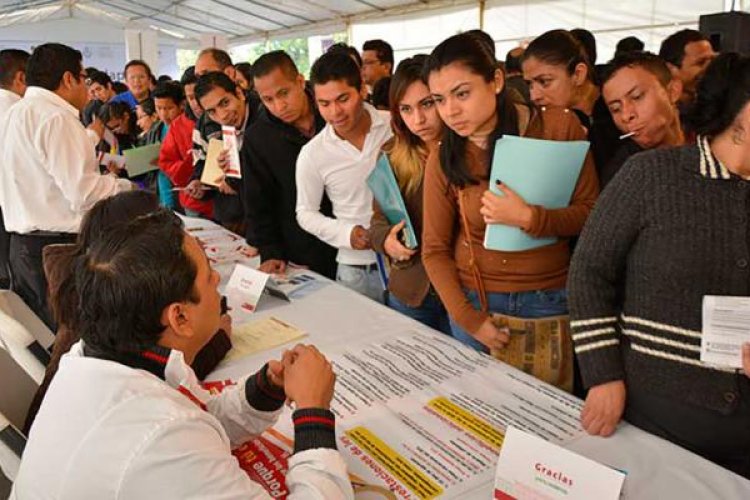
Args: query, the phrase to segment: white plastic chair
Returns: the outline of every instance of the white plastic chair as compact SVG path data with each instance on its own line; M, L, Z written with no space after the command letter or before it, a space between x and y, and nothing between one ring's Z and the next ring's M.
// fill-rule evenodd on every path
M32 336L44 349L49 350L55 340L54 334L45 324L23 301L18 295L11 291L3 289L0 293L0 310L21 323Z
M22 453L26 443L26 439L21 432L7 420L1 412L0 415L0 470L11 482L15 481L20 465Z

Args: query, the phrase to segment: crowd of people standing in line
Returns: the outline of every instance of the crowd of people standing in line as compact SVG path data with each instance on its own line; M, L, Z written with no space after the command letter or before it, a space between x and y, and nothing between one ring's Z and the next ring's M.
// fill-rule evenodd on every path
M108 472L112 475L134 467L148 478L140 485L132 474L119 491L136 494L170 474L209 475L211 467L236 470L222 484L232 491L258 492L224 454L210 458L212 446L228 450L228 443L271 422L285 398L297 399L298 465L287 483L324 497L351 494L332 436L334 419L328 408L333 388L332 368L314 347L298 345L218 401L200 393L192 367L204 375L219 362L231 343L231 320L217 302L216 277L171 212L208 218L243 236L260 256L260 271L283 274L290 265L305 266L483 352L504 349L512 334L492 321L493 313L532 319L568 316L580 382L575 392L586 399L580 422L590 434L610 436L621 418L750 478L750 345L743 350L744 372L701 363L702 299L707 295L747 296L750 292L750 57L716 52L701 32L685 29L665 39L657 56L632 37L622 40L612 61L597 65L595 37L581 29L548 31L498 61L493 39L479 30L451 36L430 52L395 63L392 47L380 39L366 42L362 52L338 43L314 62L307 81L285 51L268 52L248 67L218 49L204 49L178 82L155 78L145 61L129 61L124 72L127 90L120 92L105 73L84 67L80 52L60 44L42 44L31 55L17 50L0 51L0 204L3 222L2 277L47 324L60 330L47 380L61 378L37 398L38 420L29 419L30 441L17 489L31 491L73 483L52 472L41 482L30 473L58 460L83 465L82 459L44 454L55 438L50 427L66 403L64 390L74 394L91 424L104 418L91 398L72 387L75 376L101 376L94 393L126 388L148 392L142 380L120 367L145 369L172 387L184 387L192 397L166 403L172 393L149 393L167 415L182 414L186 402L207 406L225 429L214 442L204 439L205 463L145 472L164 453L182 453L182 444L164 435L134 461L127 448ZM510 186L490 175L496 141L506 135L557 141L587 140L591 144L567 207L551 209L528 203ZM389 160L416 233L417 248L406 247L403 222L389 221L365 181L381 154ZM210 140L221 137L223 125L235 128L240 149L242 178L224 177L215 189L201 183ZM96 151L110 153L160 142L159 170L134 178L115 164L100 164ZM488 250L482 242L489 224L512 225L534 238L551 237L555 243L519 252ZM197 438L206 431L184 420L170 431ZM133 433L151 431L162 421L152 415ZM389 272L385 294L379 255L385 256ZM127 414L139 412L136 404L121 399ZM70 445L83 429L71 424ZM229 159L222 153L217 163L226 171ZM85 361L113 361L118 369ZM206 488L186 480L180 487ZM95 489L108 487L106 474Z

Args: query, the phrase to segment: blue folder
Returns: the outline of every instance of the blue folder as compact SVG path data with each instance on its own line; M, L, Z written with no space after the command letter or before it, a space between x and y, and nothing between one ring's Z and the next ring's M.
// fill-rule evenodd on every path
M405 220L406 222L404 229L405 247L412 249L417 247L417 239L411 222L400 190L391 166L386 155L381 153L374 168L367 178L367 183L380 207L389 223L393 225L397 224Z
M539 205L549 209L568 207L590 144L586 141L554 141L525 138L514 136L504 136L496 142L489 184L489 189L496 194L502 195L496 184L498 179L522 197L528 204ZM533 238L519 228L501 224L488 224L485 233L484 245L486 249L514 252L527 250L553 244L558 240L554 237L542 238Z

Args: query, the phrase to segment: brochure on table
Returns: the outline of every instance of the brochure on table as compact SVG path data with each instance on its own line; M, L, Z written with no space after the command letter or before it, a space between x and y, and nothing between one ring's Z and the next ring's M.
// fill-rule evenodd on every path
M506 431L496 468L494 499L499 500L532 499L615 500L619 499L625 477L624 473L616 470L574 453L534 435L511 426Z
M234 269L226 287L226 294L229 302L230 310L240 310L246 313L254 313L263 294L266 293L290 302L295 295L318 280L310 273L300 270L291 271L285 275L274 276L241 264L237 264Z

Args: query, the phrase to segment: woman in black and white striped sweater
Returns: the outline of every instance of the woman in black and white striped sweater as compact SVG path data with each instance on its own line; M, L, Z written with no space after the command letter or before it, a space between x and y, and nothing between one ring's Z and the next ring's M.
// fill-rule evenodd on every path
M692 122L699 134L696 145L640 153L628 161L601 196L582 233L571 266L568 283L573 339L585 386L590 389L582 415L582 424L590 434L610 435L622 417L632 423L750 478L750 378L740 371L707 365L700 361L703 297L707 295L750 296L750 58L726 53L713 61L700 85Z

